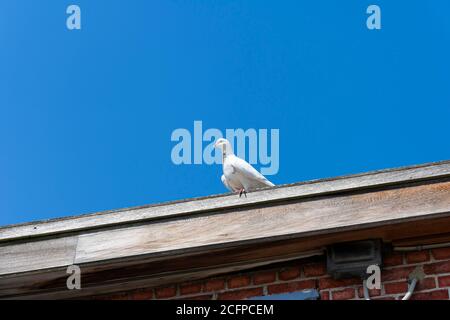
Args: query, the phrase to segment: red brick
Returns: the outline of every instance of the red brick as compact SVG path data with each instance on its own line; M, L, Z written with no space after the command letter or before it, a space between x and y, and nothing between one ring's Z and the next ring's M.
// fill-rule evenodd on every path
M257 285L258 284L270 283L275 281L276 279L276 272L274 271L270 271L266 272L261 272L254 274L253 279L253 283Z
M411 295L411 300L447 300L449 299L448 290L444 289L445 290L440 290L428 292L419 293Z
M384 284L385 292L387 294L393 294L406 293L408 289L408 282L405 280L404 282L400 282L388 283ZM436 286L434 278L426 278L418 282L415 288L415 292L425 290L434 289Z
M300 277L300 268L296 267L291 267L293 268L286 268L279 272L279 279L284 281L289 280L291 280Z
M323 300L330 300L330 292L328 291L323 291L321 292L320 293L320 299Z
M213 296L211 294L207 294L205 295L200 295L188 297L183 297L182 301L183 300L211 300Z
M303 267L303 269L305 277L310 277L321 276L326 274L326 267L324 263L316 263L312 264L308 264Z
M378 296L382 295L381 294L381 290L379 289L369 289L369 296L370 298ZM362 286L358 288L358 295L360 298L364 298L364 291Z
M440 248L431 250L432 252L433 257L437 260L450 259L450 247L445 247L447 248Z
M348 288L346 289L335 291L332 292L332 299L335 300L346 300L355 298L355 289L353 288Z
M408 252L406 255L406 259L407 263L416 263L425 262L430 260L430 256L428 251L417 251L413 252Z
M204 289L205 292L223 290L225 287L225 283L224 279L212 279L205 282Z
M383 258L383 265L386 267L399 265L403 264L403 255L404 254L395 252L385 255Z
M218 299L221 300L240 300L256 296L262 296L263 294L263 288L259 287L259 288L246 289L230 291L225 292L218 295Z
M439 287L450 287L450 275L448 276L443 276L438 278Z
M413 266L409 267L401 267L392 269L382 270L381 275L382 282L387 281L407 279L408 279L409 275L415 268L416 267Z
M416 288L415 286L415 291L419 291L432 289L436 288L436 282L434 278L430 277L429 278L425 278L417 283Z
M199 283L186 283L180 285L180 294L183 295L198 293L200 293L202 289L202 285Z
M405 280L405 282L400 282L388 283L384 284L384 289L386 294L395 294L406 293L408 289L408 284Z
M135 291L130 294L130 299L137 300L146 300L153 299L153 291L152 289L149 289L145 290L139 290Z
M249 276L236 276L229 279L228 280L228 288L237 288L244 287L250 285L251 281Z
M174 287L162 287L164 288L159 288L155 289L155 294L157 299L163 299L172 297L176 295L176 288Z
M285 293L308 289L316 288L316 281L314 280L301 280L303 281L298 281L285 283L269 285L268 288L268 293L270 294Z
M446 273L450 272L450 261L442 261L444 262L440 262L429 264L424 265L424 272L427 274L433 274Z
M319 288L322 289L344 287L361 284L362 280L358 278L343 279L337 280L329 277L327 278L323 278L319 279Z

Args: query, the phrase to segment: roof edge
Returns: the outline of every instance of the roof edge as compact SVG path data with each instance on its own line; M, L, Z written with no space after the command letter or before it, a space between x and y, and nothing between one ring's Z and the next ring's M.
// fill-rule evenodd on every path
M263 203L335 193L403 183L433 179L450 176L450 160L366 172L362 173L281 185L270 188L266 188L250 193L248 198L238 198L234 194L228 193L161 203L80 215L24 223L0 227L0 242L11 241L26 238L73 232L89 229L93 229L122 224L126 224L164 218L182 217L203 212L255 205Z

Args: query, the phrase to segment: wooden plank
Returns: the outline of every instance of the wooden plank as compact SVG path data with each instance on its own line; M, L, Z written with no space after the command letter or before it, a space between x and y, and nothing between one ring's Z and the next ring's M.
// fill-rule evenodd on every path
M337 232L325 235L269 242L259 245L241 245L225 249L207 250L200 253L180 255L160 258L142 257L133 261L118 261L100 264L80 264L82 272L82 290L69 291L65 286L67 275L63 269L0 277L0 297L62 299L104 294L142 288L151 287L207 278L211 276L227 273L299 258L314 248L319 249L327 245L338 242L359 240L371 238L380 238L387 242L395 243L400 239L408 237L412 241L411 235L417 235L416 243L420 243L424 237L431 238L429 235L450 231L450 216L443 218L419 220L402 223L395 223L366 229L342 232ZM438 234L435 239L440 239Z
M278 204L261 206L245 210L234 210L213 214L202 214L182 219L173 219L131 227L96 232L80 235L75 259L75 263L80 263L123 258L131 256L154 254L166 254L175 251L191 250L206 246L213 247L235 245L239 243L255 243L264 239L285 239L295 237L300 237L352 230L389 224L400 221L412 221L416 219L450 214L450 181L437 183L412 186L405 188L398 188L342 196L326 197L315 199L288 201Z
M58 267L50 269L38 270L38 271L6 275L0 276L0 299L4 299L7 297L12 297L16 298L25 294L37 294L41 295L50 292L61 292L68 291L66 284L67 277L70 276L66 273L67 267L65 266L63 267Z
M280 262L284 262L298 259L307 255L307 253L301 254L295 253L290 255L252 260L245 262L241 261L238 263L230 261L225 261L219 266L204 265L201 267L189 267L181 272L166 272L150 275L142 272L144 268L138 266L134 271L134 276L130 276L129 272L121 272L125 266L108 270L104 270L100 272L98 267L83 267L81 280L82 286L82 290L67 290L66 285L67 275L63 269L57 269L51 272L46 272L36 276L21 275L17 277L11 277L4 280L2 284L0 280L0 299L4 299L10 297L16 299L21 297L28 298L46 299L50 298L61 299L67 299L86 296L93 296L117 291L132 290L137 288L152 287L169 283L185 282L202 278L264 266ZM159 262L157 262L159 266L166 265ZM204 257L198 261L205 262ZM196 256L190 258L196 258Z
M14 226L0 228L0 242L40 236L52 235L67 232L72 232L116 225L127 224L165 218L196 214L202 212L240 208L278 201L305 197L318 196L333 193L340 193L352 190L375 187L450 176L450 161L444 161L425 165L378 171L330 179L324 179L273 188L250 193L247 198L241 198L228 194L176 202L172 203L105 212L41 222L30 223Z
M437 244L450 243L450 232L448 233L444 233L436 235L436 234L432 235L428 235L421 237L411 237L411 234L410 236L406 238L400 239L392 243L393 246L401 247L416 246L420 246L433 244ZM442 228L441 232L446 229Z
M76 250L77 237L66 237L62 238L50 239L40 241L5 245L0 246L0 274L17 273L48 268L52 268L61 266L65 266L73 264Z
M298 238L377 226L389 225L395 222L429 218L450 213L450 181L437 183L417 185L404 188L389 188L385 190L373 190L367 193L357 193L339 196L326 196L319 198L292 200L268 206L261 206L246 210L232 210L201 214L187 218L183 217L161 221L150 221L140 225L116 229L108 229L69 237L43 240L36 242L11 244L6 243L0 247L1 274L6 274L55 267L69 261L77 264L115 259L131 259L143 256L162 257L223 247L230 247L242 244L260 243L297 237ZM74 247L75 238L79 240L75 251Z
M120 283L102 283L98 286L92 286L86 287L81 290L68 290L60 286L57 290L43 290L19 291L20 293L2 297L1 292L0 293L0 299L5 300L11 299L15 300L42 299L48 300L49 299L73 299L85 297L91 297L111 293L128 291L141 288L163 285L168 283L173 284L181 282L199 279L197 270L193 272L181 274L173 274L168 276L148 279L149 278L132 278ZM231 266L225 266L219 269L209 269L202 272L202 276L208 277L228 273L264 266L271 263L281 262L282 261L264 261L252 264ZM290 260L281 260L285 262Z

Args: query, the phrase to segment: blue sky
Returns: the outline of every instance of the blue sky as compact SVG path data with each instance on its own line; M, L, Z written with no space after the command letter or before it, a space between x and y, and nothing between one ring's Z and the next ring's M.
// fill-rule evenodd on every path
M251 1L89 0L5 0L0 2L0 225L127 207L226 192L220 181L220 165L173 165L170 155L174 143L170 141L171 132L178 128L193 129L193 120L202 120L204 128L280 128L280 171L270 180L280 184L449 159L450 85L450 2L446 0L348 1ZM382 9L382 30L371 31L366 28L366 7L377 3ZM82 30L70 31L66 28L66 9L69 4L78 4L82 12Z

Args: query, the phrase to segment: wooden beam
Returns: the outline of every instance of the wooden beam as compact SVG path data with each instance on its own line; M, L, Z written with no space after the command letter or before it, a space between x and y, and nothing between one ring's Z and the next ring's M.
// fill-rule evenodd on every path
M436 218L450 215L450 180L428 184L419 184L398 188L388 188L344 195L284 201L276 204L256 206L250 209L238 209L200 214L186 218L169 219L158 221L151 221L128 227L103 229L56 240L52 238L41 240L35 243L24 242L0 247L0 262L2 274L10 274L26 271L49 268L59 265L67 258L73 259L73 263L78 264L116 260L133 259L144 256L161 257L228 247L312 236L320 237L327 234L388 225L394 223ZM51 253L61 251L60 255Z
M392 223L397 220L410 221L416 218L431 215L448 214L450 210L450 182L443 182L434 184L348 195L304 200L287 201L277 204L260 206L244 210L232 210L211 214L201 214L185 219L171 219L159 222L105 231L101 231L79 235L75 263L82 263L122 258L147 254L158 254L176 251L187 251L206 246L214 247L240 243L257 242L261 239L284 239L309 235L319 235L334 232L338 230L344 231Z
M53 220L46 223L20 225L0 229L0 297L73 297L104 293L206 277L212 275L298 258L302 254L337 242L376 238L399 244L412 244L433 243L448 238L450 231L450 162L440 163L286 186L251 193L247 199L228 195L100 214ZM65 287L66 267L75 263L82 268L83 290L68 291Z
M73 237L65 237L32 242L0 246L0 274L7 274L12 272L17 273L48 268L52 268L62 266L73 265L75 256L78 237L71 236Z
M0 242L72 232L115 226L165 218L172 218L204 212L246 207L260 204L314 196L318 196L349 191L404 183L410 181L419 181L450 176L450 161L440 162L408 167L378 171L329 179L323 179L288 185L280 186L250 193L247 198L241 198L228 194L186 200L163 204L139 207L121 210L105 212L24 224L0 228Z
M82 272L82 290L67 290L65 283L67 276L64 268L58 268L14 275L0 276L0 298L34 298L53 299L72 298L90 296L177 283L196 280L265 265L298 259L336 242L361 240L371 238L380 238L387 242L397 243L397 240L409 237L409 243L420 244L425 235L429 241L432 235L444 231L450 232L450 216L443 218L419 220L404 223L398 222L384 226L344 232L337 232L324 235L262 243L258 245L240 245L224 249L206 250L200 253L186 253L175 257L141 257L135 260L110 262L101 264L97 263L80 264ZM416 234L416 240L410 237Z

